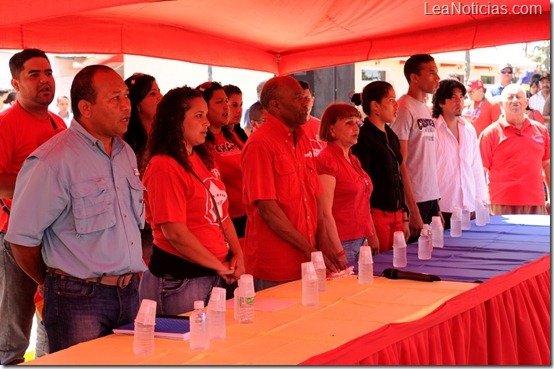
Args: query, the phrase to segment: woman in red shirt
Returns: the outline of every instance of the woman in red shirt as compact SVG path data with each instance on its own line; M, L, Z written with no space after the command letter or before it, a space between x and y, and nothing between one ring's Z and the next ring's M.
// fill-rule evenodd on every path
M347 104L332 104L327 107L322 116L319 134L320 138L328 143L326 147L316 158L316 165L323 191L317 198L318 204L318 247L326 247L325 242L334 245L342 245L348 264L355 264L358 259L360 246L366 244L375 249L379 249L379 242L376 236L371 214L369 201L373 187L370 177L361 167L359 160L351 152L351 147L357 143L359 131L359 114L356 108Z
M242 200L242 182L241 155L244 144L237 136L229 125L229 101L222 85L216 82L206 82L196 88L201 92L208 106L208 120L210 124L206 139L215 160L221 173L222 180L226 187L229 198L229 213L238 237L243 238L245 233L246 221L246 207Z
M205 141L209 123L207 119L208 108L199 91L186 86L171 90L160 101L148 145L150 158L143 179L145 187L146 217L153 229L154 245L148 269L143 275L139 290L141 299L146 298L157 301L157 313L174 315L193 310L194 300L202 300L207 304L212 288L236 281L244 271L243 255L232 223L228 214L227 192Z

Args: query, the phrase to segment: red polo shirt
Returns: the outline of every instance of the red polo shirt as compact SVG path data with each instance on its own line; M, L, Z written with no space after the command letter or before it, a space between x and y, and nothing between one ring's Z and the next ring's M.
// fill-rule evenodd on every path
M336 182L333 201L332 212L337 228L340 241L346 241L366 237L373 235L372 218L370 212L370 198L373 188L371 180L367 173L363 170L357 157L349 153L351 163L347 161L341 148L333 142L329 142L325 148L316 159L316 162L318 174L326 174L335 178Z
M310 143L301 127L295 128L296 146L294 143L293 132L272 115L268 113L266 122L250 136L243 150L242 158L243 180L243 199L247 207L247 223L244 247L244 254L247 273L251 274L256 278L272 281L288 281L301 278L301 263L308 261L301 251L281 238L271 229L260 215L254 203L258 200L275 200L295 228L315 247L315 240L317 221L317 213L316 196L321 190Z
M550 159L550 140L548 132L543 125L526 118L521 130L507 123L503 115L499 120L486 128L480 136L480 150L484 168L488 170L490 202L497 205L529 205L533 206L546 204L543 185L543 161Z

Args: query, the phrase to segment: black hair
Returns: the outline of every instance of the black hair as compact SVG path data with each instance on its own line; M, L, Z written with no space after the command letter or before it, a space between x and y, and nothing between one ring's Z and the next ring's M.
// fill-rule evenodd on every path
M188 172L192 172L192 166L189 161L184 139L185 128L183 123L186 113L191 107L190 102L196 98L202 98L200 91L184 85L183 87L175 88L166 93L159 103L157 109L156 115L152 126L151 135L148 141L148 162L154 155L166 155L174 159ZM214 161L209 151L208 145L205 143L192 148L198 155L209 171L214 168Z
M361 101L362 108L365 114L369 116L370 112L370 103L373 101L379 102L386 97L389 92L393 87L390 83L383 81L373 81L364 87L362 94Z
M94 88L93 82L93 78L96 73L100 71L110 71L114 72L114 70L107 66L103 65L91 65L84 68L76 74L73 80L70 91L72 109L75 119L79 120L81 114L78 105L81 100L84 100L94 104L96 100L97 92Z
M124 81L129 90L129 97L131 104L131 114L127 131L122 138L129 144L136 154L140 173L142 173L144 164L144 155L146 151L148 136L146 129L140 119L138 112L138 104L148 95L152 88L155 78L151 75L139 73L135 73Z
M198 90L202 93L202 96L208 105L209 108L209 102L212 97L214 92L218 90L222 90L225 92L224 87L220 83L208 81L203 83L196 88ZM243 148L243 143L238 139L237 139L228 125L226 125L220 128L225 138L229 141L235 143L238 147ZM212 130L208 130L206 137L206 141L212 144L216 143L215 142L215 137L211 131Z
M27 48L15 54L10 58L9 63L9 68L13 79L19 79L19 74L23 71L25 62L32 58L38 57L46 59L50 63L48 58L45 52L39 49L33 48Z
M439 104L444 104L446 99L452 98L453 90L458 87L462 92L462 96L466 96L466 88L463 84L456 80L452 79L440 80L439 87L433 96L432 100L433 104L433 109L432 114L433 118L438 118L442 113L442 108Z
M419 75L421 70L421 64L432 62L435 60L430 54L417 54L409 57L404 66L404 74L407 81L409 85L411 81L410 77L412 73Z

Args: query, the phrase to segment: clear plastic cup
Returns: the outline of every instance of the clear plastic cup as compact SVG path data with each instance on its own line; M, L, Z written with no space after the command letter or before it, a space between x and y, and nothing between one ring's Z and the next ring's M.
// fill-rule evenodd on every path
M326 268L322 251L315 251L311 253L311 260L314 265L318 279L319 287L319 291L326 291Z
M369 246L361 246L359 250L359 261L362 262L367 263L371 263L373 262L372 255L371 247Z
M135 321L145 325L155 325L156 316L156 312L157 302L153 300L147 299L142 299Z

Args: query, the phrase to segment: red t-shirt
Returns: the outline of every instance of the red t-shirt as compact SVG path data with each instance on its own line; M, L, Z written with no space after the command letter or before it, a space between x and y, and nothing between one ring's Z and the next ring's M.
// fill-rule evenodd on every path
M3 111L0 115L0 174L18 174L26 158L37 148L55 134L65 129L66 126L62 118L53 113L49 112L49 119L43 120L39 119L25 111L17 101L12 107ZM8 222L9 218L6 212L0 209L0 231L7 231ZM1 200L11 209L11 199L5 198Z
M501 109L499 103L495 101L492 102L485 98L480 102L473 102L472 107L476 113L474 120L470 120L474 127L476 131L477 137L479 137L480 133L488 126L493 122L497 121L501 114Z
M336 178L336 182L332 210L334 220L335 220L340 241L346 241L356 239L373 235L372 218L370 212L370 198L373 188L371 180L367 173L362 169L358 158L350 153L349 155L352 165L347 161L343 154L342 148L330 141L326 147L316 159L316 162L318 174L325 174Z
M215 139L215 145L210 145L216 162L221 173L221 178L225 185L227 193L229 197L229 215L233 218L237 218L246 215L246 208L242 200L242 182L241 159L242 147L237 146L236 144L227 140L221 132L220 134L214 135ZM242 142L232 133L238 143Z
M550 140L548 132L542 124L530 120L526 118L521 130L507 123L503 115L499 120L485 129L480 136L480 150L484 168L488 170L490 203L497 205L522 205L539 206L545 204L545 197L543 185L543 161L550 159Z
M322 150L326 147L327 143L321 140L319 136L319 130L321 122L318 118L311 116L310 115L310 119L303 125L303 129L310 142L314 156L317 157Z
M182 258L182 256L163 235L160 225L166 223L172 222L176 223L180 222L185 223L194 236L221 261L224 261L228 251L222 231L217 220L217 216L213 206L213 202L204 185L196 178L177 163L174 159L164 155L157 155L152 158L145 171L143 181L147 191L145 192L146 218L153 230L154 244L169 253ZM209 171L196 153L188 157L193 169L206 185L215 198L223 222L228 216L228 203L224 185L217 169Z
M243 198L246 204L248 216L244 248L244 254L247 273L251 274L256 278L272 281L288 281L301 278L301 263L308 261L301 251L278 236L262 218L254 204L258 200L275 200L295 229L303 235L315 249L315 241L317 222L317 211L316 196L321 190L310 143L301 127L295 128L296 146L294 142L293 133L285 125L269 113L266 122L250 136L243 150L242 158L243 178Z

